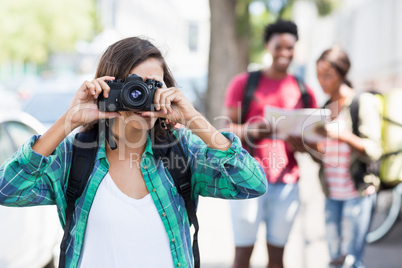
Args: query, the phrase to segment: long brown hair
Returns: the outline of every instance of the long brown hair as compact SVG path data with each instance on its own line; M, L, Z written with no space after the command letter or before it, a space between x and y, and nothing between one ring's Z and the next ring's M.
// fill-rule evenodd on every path
M103 54L99 61L99 62L95 76L97 78L104 76L112 76L116 79L125 79L135 67L147 60L152 58L158 60L161 64L164 74L163 79L167 87L174 87L176 83L170 70L160 50L156 47L148 40L138 37L130 37L121 40L109 46ZM164 136L167 130L174 128L174 123L171 122L164 124L160 118L156 122L154 126L150 131L157 137Z

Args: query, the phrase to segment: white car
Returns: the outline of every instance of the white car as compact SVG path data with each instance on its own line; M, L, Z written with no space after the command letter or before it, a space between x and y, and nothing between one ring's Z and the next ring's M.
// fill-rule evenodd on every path
M48 128L55 123L57 119L61 117L68 109L74 95L76 91L41 91L36 93L22 105L22 110L27 113L35 117L39 121L47 128Z
M54 262L57 262L59 245L62 237L62 229L58 220L56 206L40 206L23 208L19 208L0 206L0 267L5 268L34 268L53 267ZM39 134L44 132L45 128L41 123L31 116L21 111L8 111L0 110L0 165L15 152L25 142L35 134Z

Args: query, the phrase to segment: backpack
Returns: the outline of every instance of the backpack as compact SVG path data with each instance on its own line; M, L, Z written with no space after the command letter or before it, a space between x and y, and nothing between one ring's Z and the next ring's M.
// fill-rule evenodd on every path
M96 129L85 132L76 133L73 145L73 154L66 194L67 198L66 221L63 237L60 248L59 268L65 268L65 262L68 234L70 229L72 216L75 209L75 202L81 195L86 185L93 168L98 148L97 144L98 136L98 132ZM179 193L184 200L187 213L190 221L194 227L193 244L194 268L200 268L200 263L198 240L198 233L199 227L196 215L196 208L191 197L191 171L187 163L187 158L180 143L172 133L168 131L167 139L163 141L155 140L153 147L153 151L157 162L161 161L172 177Z
M249 110L251 101L253 98L259 82L262 72L261 70L249 72L249 76L246 85L243 96L242 108L241 113L241 120L240 124L244 124L246 121L246 117ZM301 93L301 97L303 104L304 108L308 108L310 99L310 95L308 94L306 85L300 78L295 76L296 82L297 80L298 87ZM249 146L248 150L251 156L254 154L254 146Z
M382 188L390 188L402 182L402 115L402 89L397 88L381 94L381 93L374 91L368 91L380 99L381 104L379 113L382 117L382 128L381 143L383 150L383 154L377 163L371 167L370 171L379 177ZM357 94L352 101L350 108L351 117L352 119L352 127L354 135L361 136L358 129L359 119L358 115L359 111L359 94Z
M253 98L255 90L256 91L262 72L261 70L257 70L259 71L255 71L249 72L249 76L246 85L243 97L241 116L241 124L244 124L246 120L246 116L249 110L251 101ZM308 108L309 104L310 96L307 91L307 87L302 79L296 76L295 75L296 82L297 80L298 87L301 93L301 96L304 108Z

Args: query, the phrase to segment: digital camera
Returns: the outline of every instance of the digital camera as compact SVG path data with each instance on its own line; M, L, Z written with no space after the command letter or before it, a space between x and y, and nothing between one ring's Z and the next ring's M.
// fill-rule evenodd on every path
M131 74L124 80L120 79L116 80L106 81L110 88L109 96L106 99L101 93L99 96L98 103L98 107L100 111L153 111L154 107L153 102L156 89L162 87L162 82L149 79L144 82L142 78L135 74Z

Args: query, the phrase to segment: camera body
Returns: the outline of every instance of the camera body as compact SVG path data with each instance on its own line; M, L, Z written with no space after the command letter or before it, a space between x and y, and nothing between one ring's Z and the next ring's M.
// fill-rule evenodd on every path
M156 89L162 87L162 83L153 79L149 79L144 82L142 78L135 74L131 74L124 80L119 79L117 80L106 81L110 88L109 97L105 98L102 93L99 95L98 104L99 111L153 111L154 107L153 102Z

